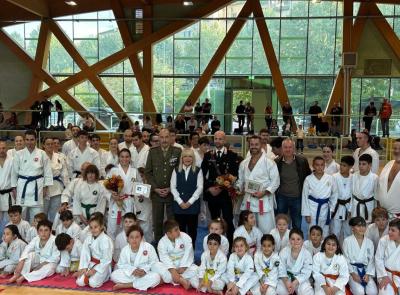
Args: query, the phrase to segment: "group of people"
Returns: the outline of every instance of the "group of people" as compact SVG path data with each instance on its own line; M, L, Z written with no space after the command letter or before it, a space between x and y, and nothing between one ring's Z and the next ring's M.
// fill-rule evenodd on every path
M63 108L61 104L58 100L55 100L54 104L50 101L48 97L44 97L44 98L41 102L37 101L30 107L31 111L31 122L30 126L33 130L39 128L43 130L47 129L49 126L52 109L54 106L57 113L57 122L56 127L64 127L63 121L64 119L64 115Z
M41 149L37 147L36 133L30 130L15 138L15 148L8 150L5 141L0 141L0 228L3 232L3 242L0 247L0 269L3 276L10 275L9 282L37 281L57 273L76 276L77 286L99 287L110 278L115 284L114 289L131 288L146 290L164 282L218 294L246 294L345 294L347 284L353 294L397 294L400 283L400 268L396 262L400 255L400 207L397 196L400 186L400 140L394 141L394 160L388 163L378 177L379 157L369 144L369 134L365 132L357 134L358 147L353 156L344 156L338 164L333 158L333 147L327 146L312 162L312 171L306 158L295 153L295 144L291 138L274 139L270 144L268 130L264 129L249 138L249 153L241 157L230 149L223 131L214 133L212 149L208 138L192 131L187 148L176 142L176 129L164 129L150 136L129 129L125 130L122 143L116 138L110 139L108 152L100 148L100 137L74 126L72 130L73 138L61 145L58 138L44 138ZM203 252L199 266L195 264L194 257L199 215L209 221L209 234L203 240ZM114 179L120 179L122 185L110 186Z

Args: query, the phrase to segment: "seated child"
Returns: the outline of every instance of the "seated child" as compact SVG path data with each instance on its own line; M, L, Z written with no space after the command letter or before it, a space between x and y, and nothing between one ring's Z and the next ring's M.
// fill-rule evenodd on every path
M219 235L220 235L221 239L220 248L223 253L227 256L229 252L229 242L225 235L225 227L226 229L225 223L222 219L218 218L211 221L208 227L209 231L209 234L204 237L203 242L203 247L204 251L208 251L208 237L211 233L215 233Z
M275 244L274 251L278 254L282 249L288 245L289 241L289 234L290 230L288 229L289 221L289 217L285 214L278 214L275 219L276 221L276 228L272 229L270 233L273 237L275 241L274 246Z
M70 210L66 210L60 213L60 219L61 223L57 226L56 233L56 235L59 235L60 233L64 233L68 234L71 238L75 239L79 239L79 236L81 232L81 228L80 227L74 220L73 214Z
M111 280L117 285L114 285L113 290L118 290L128 288L133 288L138 290L145 291L150 288L153 288L160 284L160 275L152 271L152 268L154 264L159 262L157 254L153 246L150 244L144 241L144 234L142 229L137 225L132 225L126 232L128 240L128 244L122 249L120 257L118 261L118 269L114 270L111 276Z
M197 267L194 263L194 253L191 238L186 233L179 231L179 224L174 220L166 220L164 223L164 230L166 234L160 240L158 244L158 252L161 263L157 268L162 269L160 273L162 280L166 283L178 284L184 287L186 290L190 288L190 284L189 279L195 277L197 273Z
M71 273L78 271L79 266L79 262L82 249L82 244L79 239L75 239L66 233L59 233L56 237L55 243L57 247L61 254L60 257L60 262L57 267L56 272L61 274L63 276L67 276Z
M256 217L251 211L247 210L242 210L239 216L239 226L234 232L233 238L240 237L244 237L249 247L249 254L254 255L255 252L261 248L261 238L263 235L261 231L256 227Z
M111 273L111 266L113 250L113 241L104 231L104 220L102 216L98 215L92 215L89 220L90 234L86 239L83 245L79 265L79 270L74 274L77 278L76 282L78 286L89 286L93 288L99 288L108 280Z
M60 253L55 244L55 238L51 233L52 225L49 220L39 221L37 228L38 232L38 236L33 239L25 248L21 256L13 277L9 279L10 284L15 282L20 286L24 280L31 282L41 280L54 274L58 263L60 259Z
M47 220L47 217L45 213L39 213L34 216L34 221L33 219L32 225L28 231L25 239L28 244L31 241L38 235L37 230L37 225L40 221Z
M309 240L304 241L304 246L310 253L313 256L321 250L322 240L323 231L321 227L317 225L315 225L310 227L309 238Z
M22 219L22 207L18 205L13 205L8 209L8 213L10 221L7 225L13 224L17 226L20 234L23 239L25 239L29 230L32 226L28 222Z
M372 224L368 225L366 233L365 232L366 237L370 239L374 244L375 252L377 249L379 241L383 236L388 234L388 226L389 216L387 210L381 207L378 207L373 209L372 214Z
M123 228L124 230L118 234L115 240L114 247L113 260L115 264L119 261L119 257L122 249L127 245L128 245L127 235L128 231L132 226L137 224L137 220L135 214L131 212L129 212L124 214L123 219Z
M91 236L90 227L88 224L84 229L82 229L79 235L79 239L83 245L87 237ZM104 220L104 215L100 212L95 212L91 214L90 217L91 218L95 216L96 218L100 218Z
M207 241L208 249L203 252L201 256L201 264L198 270L198 276L194 277L191 281L192 286L198 290L205 293L222 294L225 283L222 278L222 277L226 271L227 263L227 259L225 255L220 248L221 240L221 236L216 233L212 233L208 235Z
M342 254L338 239L335 235L328 235L325 239L321 247L321 251L314 255L313 260L313 273L315 292L316 295L323 295L327 294L340 295L345 295L346 293L345 289L349 279L349 272L346 259Z
M20 234L16 225L12 224L5 227L3 235L3 241L0 246L0 269L2 277L13 273L19 261L21 255L27 244L22 238Z

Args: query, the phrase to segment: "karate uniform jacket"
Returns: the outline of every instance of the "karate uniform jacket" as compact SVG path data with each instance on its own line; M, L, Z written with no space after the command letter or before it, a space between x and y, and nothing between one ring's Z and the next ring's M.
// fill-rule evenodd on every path
M9 244L2 242L0 245L0 269L2 269L7 266L10 265L17 265L22 254L22 253L27 245L25 242L18 238L14 240Z
M78 146L72 150L71 151L67 156L67 164L69 175L71 179L76 177L77 175L73 172L76 171L81 171L81 167L84 162L89 162L94 165L96 165L100 172L101 169L99 152L90 147L88 145L82 153Z
M61 251L60 254L60 261L59 265L60 267L69 268L71 267L71 263L80 261L80 258L82 250L82 246L83 246L80 240L76 239L74 239L74 244L72 249L70 253L66 250Z
M4 162L3 166L0 166L0 190L2 191L6 190L11 189L12 185L11 184L11 178L13 167L13 158L9 156L8 155ZM13 205L14 200L11 196L11 193L7 193L3 194L0 194L0 211L7 211L9 208L9 206Z
M260 282L276 288L278 280L279 275L279 271L280 259L278 254L274 252L269 258L265 256L262 251L257 251L254 256L254 261L256 272L259 278Z
M198 269L198 279L204 279L206 272L209 272L207 276L209 280L213 281L222 279L223 274L226 272L227 264L227 258L225 254L219 249L215 255L214 259L211 258L210 251L206 250L202 253L201 258L201 263Z
M387 276L393 280L397 287L400 287L400 277L395 275L394 277L389 271L385 270L387 269L393 271L400 272L400 247L395 245L397 244L394 241L390 240L388 235L387 235L380 239L377 250L375 256L375 262L376 266L377 278L379 279L385 276Z
M236 253L232 253L229 258L227 268L226 276L229 282L234 282L238 288L242 288L250 277L254 274L254 263L252 257L246 253L241 259Z
M353 197L363 200L369 199L377 196L378 176L371 172L365 176L360 175L359 172L353 173L352 192L353 196L351 206L352 217L357 216L357 205L359 202ZM372 211L375 206L375 200L367 202L364 207L364 204L360 204L359 209L360 207L360 216L366 219L367 223L371 222L372 218ZM366 218L365 213L365 206L368 211L368 218Z
M348 268L350 273L358 273L357 267L351 264L360 263L365 266L365 272L370 276L375 276L374 246L372 241L365 236L363 241L361 247L359 245L355 236L351 235L344 239L343 244L343 252L347 260L348 264Z
M273 237L275 242L275 247L274 252L278 253L285 247L289 244L289 235L290 231L291 230L287 229L283 237L281 238L280 234L277 228L273 228L270 233Z
M57 153L53 153L51 158L50 160L53 177L53 185L49 187L49 197L61 195L66 186L69 184L69 178L67 166L66 162L66 158L63 154Z
M230 251L230 247L228 239L224 235L220 235L221 239L221 243L219 248L227 257ZM209 234L205 236L203 240L203 250L205 251L209 250L208 249L207 241Z
M40 237L38 236L33 239L25 248L21 256L19 261L21 261L27 259L30 253L34 252L35 254L40 256L40 260L39 263L52 263L56 264L59 262L60 258L60 253L56 246L55 241L55 236L51 235L49 239L46 243L41 249L40 244Z
M56 235L59 235L61 233L65 233L69 235L72 238L76 240L79 239L79 236L81 232L81 229L79 225L74 221L73 221L71 225L67 228L66 229L62 223L61 223L57 226L56 233Z
M350 174L348 178L344 178L340 173L335 173L333 176L334 189L334 193L332 197L332 205L331 212L333 213L337 205L337 210L333 219L346 220L348 212L351 212L352 187L353 176ZM349 202L344 205L338 204L338 200L349 200Z
M160 240L158 244L158 253L161 261L168 269L175 268L185 267L189 267L193 264L194 260L194 255L191 237L182 231L179 237L175 239L175 242L172 242L165 234Z
M122 250L118 262L118 269L123 271L127 277L132 276L133 271L137 269L141 269L148 273L150 272L152 267L154 263L159 262L157 254L153 246L146 242L142 241L137 252L133 252L130 245L126 245Z
M400 190L400 173L397 174L393 181L389 190L388 189L388 180L390 172L393 166L395 161L393 160L388 162L382 170L379 177L379 182L377 194L376 198L380 203L381 206L386 209L389 213L390 218L400 217L400 203L398 199L398 195Z
M95 238L92 235L88 236L83 244L80 258L79 269L86 269L93 268L97 272L102 274L106 272L111 273L111 267L113 248L113 243L112 239L103 232ZM95 258L101 262L98 264L91 262L91 258Z
M288 273L293 276L293 278L298 280L299 284L301 284L309 280L312 272L312 263L313 265L312 257L308 250L303 246L296 260L293 260L291 253L291 247L287 246L281 251L279 255L281 260L279 271L279 278L284 278L285 277L291 279Z
M256 227L254 226L251 231L250 233L245 229L244 225L240 225L242 226L237 227L235 231L234 230L233 240L237 237L241 237L245 238L249 247L249 252L252 256L255 252L255 251L261 249L261 239L263 235L261 231Z

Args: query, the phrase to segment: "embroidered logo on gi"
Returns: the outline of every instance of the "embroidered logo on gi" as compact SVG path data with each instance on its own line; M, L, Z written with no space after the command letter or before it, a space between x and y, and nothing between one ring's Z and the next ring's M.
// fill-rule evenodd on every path
M99 193L96 191L97 190L93 191L93 195L97 195Z
M147 256L148 253L147 250L144 250L143 253L144 256Z
M275 267L278 267L280 264L279 260L278 262L277 260L274 264Z
M337 270L339 269L339 265L338 264L334 264L333 267L336 271Z
M181 244L180 247L180 249L183 249L184 248L184 244Z
M36 162L40 159L36 157L37 158L34 158L35 163Z

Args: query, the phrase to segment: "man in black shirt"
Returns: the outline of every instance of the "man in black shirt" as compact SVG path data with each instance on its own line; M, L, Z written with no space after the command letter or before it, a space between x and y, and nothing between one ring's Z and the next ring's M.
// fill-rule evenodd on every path
M372 122L374 117L375 116L377 115L377 111L374 105L374 102L370 102L370 104L365 108L364 113L363 121L365 122L365 129L367 129L370 134Z
M243 130L245 119L245 106L243 105L243 101L241 100L239 104L236 108L236 113L238 118L239 130L241 132L243 132Z
M42 108L41 117L41 124L40 128L42 129L46 129L47 128L49 124L49 120L51 113L51 109L54 105L48 99L48 97L44 97L44 99L41 104L41 110Z
M322 109L321 108L318 104L318 101L315 101L313 107L312 105L309 109L309 113L311 116L311 123L316 127L316 131L319 132L320 132L320 126L321 120L318 116L318 114L322 113Z

